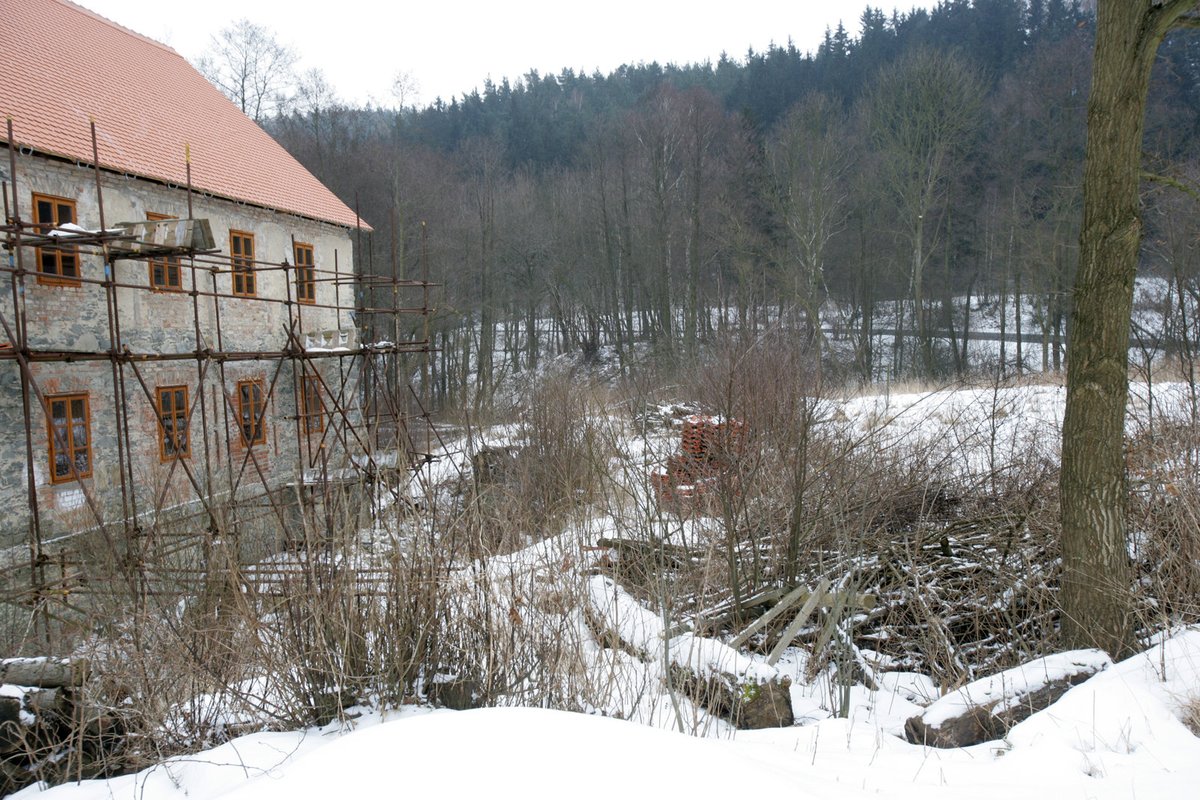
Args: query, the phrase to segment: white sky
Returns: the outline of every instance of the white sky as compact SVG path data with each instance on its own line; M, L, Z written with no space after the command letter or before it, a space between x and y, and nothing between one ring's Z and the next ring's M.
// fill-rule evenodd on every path
M893 7L931 6L933 0L599 0L593 4L560 0L410 0L307 2L268 0L77 0L80 4L139 33L164 42L192 61L210 47L211 36L233 21L244 17L275 32L277 39L301 53L300 69L320 67L343 100L395 105L391 87L396 74L406 72L416 81L417 94L404 102L425 105L440 96L447 100L481 86L485 78L514 80L534 67L542 74L556 74L566 67L606 73L626 62L690 63L717 58L723 50L739 61L750 47L763 52L770 43L785 44L790 37L801 51L815 50L826 31L841 19L852 34L857 35L859 15L868 3L890 14Z

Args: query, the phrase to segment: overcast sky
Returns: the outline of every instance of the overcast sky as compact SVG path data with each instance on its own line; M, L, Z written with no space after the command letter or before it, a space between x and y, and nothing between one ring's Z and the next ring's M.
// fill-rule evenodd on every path
M869 0L598 0L594 3L560 0L383 0L337 0L319 3L266 0L79 0L80 4L139 33L164 42L193 61L210 47L212 35L242 16L273 31L279 41L300 53L300 69L321 68L342 98L359 104L371 100L389 106L396 104L391 88L396 74L407 73L416 84L417 94L404 102L425 105L440 96L447 100L481 86L485 78L514 80L531 69L556 74L565 67L606 73L622 64L643 62L686 63L715 60L723 51L740 60L750 47L757 51L792 40L801 51L816 50L826 29L843 20L850 33L857 35L859 16ZM931 0L870 0L870 4L886 11L932 5Z

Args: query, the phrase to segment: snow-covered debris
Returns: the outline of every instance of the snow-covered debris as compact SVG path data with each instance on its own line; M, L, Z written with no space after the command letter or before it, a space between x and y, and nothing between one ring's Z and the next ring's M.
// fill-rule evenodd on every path
M1035 660L991 676L984 677L946 695L931 705L923 716L927 724L937 728L944 721L971 706L984 706L999 714L1021 705L1022 699L1039 691L1052 683L1075 680L1082 676L1090 676L1106 669L1114 663L1103 650L1085 649L1056 654Z
M595 628L616 636L622 646L632 650L651 663L662 663L687 695L710 712L727 718L740 728L789 726L794 722L789 691L790 679L768 664L740 653L722 642L686 632L671 637L660 619L609 579L597 576L588 581L589 606Z
M615 632L622 641L650 659L658 661L663 658L665 647L668 662L705 678L721 675L735 677L740 683L757 684L780 681L780 673L773 667L745 656L719 641L685 632L666 640L662 619L644 606L609 579L601 576L593 576L588 586L591 609L606 628Z
M136 774L55 787L33 786L13 796L17 800L212 800L218 797L297 800L431 794L456 797L490 796L611 798L622 795L697 798L828 798L886 797L895 800L1013 800L1016 796L1107 799L1192 797L1200 781L1200 740L1177 720L1180 705L1200 692L1200 629L1187 629L1075 686L1056 704L1012 728L1004 743L954 750L930 750L882 732L868 707L888 702L866 694L846 718L827 718L805 726L736 732L736 741L695 738L605 717L528 708L503 708L429 713L408 707L398 716L368 712L348 727L249 735L196 755L171 759Z
M1073 686L1110 667L1113 663L1106 653L1092 648L1047 656L990 676L978 679L948 694L931 704L923 713L908 720L905 730L910 742L942 747L962 747L1002 736L1014 724L1050 705Z

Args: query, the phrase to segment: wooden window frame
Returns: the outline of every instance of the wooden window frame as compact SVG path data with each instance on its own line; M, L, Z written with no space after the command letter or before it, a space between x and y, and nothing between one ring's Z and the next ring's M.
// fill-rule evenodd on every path
M239 297L257 297L256 277L254 268L255 248L255 238L253 233L237 230L230 230L229 234L230 250L230 261L232 280L232 294Z
M88 392L67 394L49 395L45 397L49 412L47 423L48 428L50 477L52 485L78 481L93 476L92 434L90 428L90 405ZM63 405L65 417L67 422L63 430L69 468L67 473L60 475L57 468L57 457L59 452L54 424L55 408L59 404ZM86 443L80 446L75 443L75 429L71 422L71 411L75 402L81 402ZM85 453L86 469L81 471L75 466L80 452Z
M237 422L241 443L247 448L266 443L266 416L265 412L266 402L264 381L260 378L238 380L236 387Z
M81 265L78 247L62 248L46 248L36 247L37 279L38 284L62 286L80 286ZM74 199L39 193L31 193L33 219L38 233L46 233L63 224L72 223L78 224L77 204ZM50 203L52 220L42 220L38 207L41 202ZM64 261L67 257L73 260L74 276L64 276ZM62 205L70 209L71 219L64 221L59 217ZM53 259L54 271L46 271L45 267L48 257Z
M296 294L298 302L311 305L316 303L315 248L311 243L295 242L294 247L294 261L296 272Z
M326 411L320 390L321 386L320 381L316 375L303 375L301 390L301 413L303 420L303 429L307 435L324 432Z
M178 258L170 256L148 259L148 276L150 288L155 291L168 292L182 292L182 267ZM146 212L147 221L154 222L177 219L177 217L151 212ZM156 269L160 269L164 278L162 282L157 281L155 275ZM174 277L172 282L172 272Z
M185 384L157 387L155 399L160 456L160 460L165 463L181 458L190 458L189 403L188 388ZM173 422L169 429L166 423L169 418ZM172 445L174 452L168 452L168 444ZM169 397L169 405L165 402Z

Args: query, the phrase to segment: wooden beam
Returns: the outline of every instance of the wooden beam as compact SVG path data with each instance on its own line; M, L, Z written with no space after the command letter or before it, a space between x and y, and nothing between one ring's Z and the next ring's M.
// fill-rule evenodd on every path
M831 582L826 578L822 578L815 589L809 596L799 612L785 630L779 641L768 657L767 661L768 665L773 666L778 662L783 652L789 645L801 627L817 606L821 599L825 596Z
M116 241L110 246L114 256L120 258L121 254L158 255L185 254L191 252L214 251L215 244L209 219L169 219L118 223L117 227L135 237L135 241Z
M797 602L809 595L808 587L798 587L786 595L774 606L752 623L744 630L729 642L730 646L736 648L741 646L756 632L768 624Z

